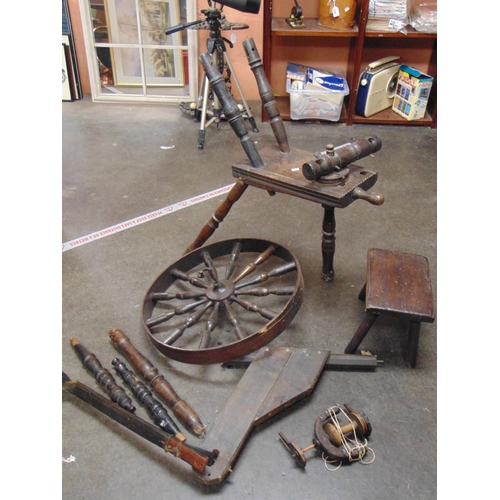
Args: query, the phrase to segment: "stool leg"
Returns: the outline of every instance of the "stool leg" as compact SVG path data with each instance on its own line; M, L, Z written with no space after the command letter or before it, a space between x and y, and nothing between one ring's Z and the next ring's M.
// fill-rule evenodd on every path
M324 211L324 215L322 228L323 234L322 241L322 245L323 267L321 276L324 281L332 281L334 277L333 263L335 250L335 236L336 224L334 214L334 207L323 205Z
M407 364L410 368L414 368L416 364L418 347L420 330L421 322L411 321L409 329L407 346L406 359Z
M359 346L374 323L378 316L377 314L367 311L362 321L354 335L349 343L345 349L344 354L354 354L356 350Z

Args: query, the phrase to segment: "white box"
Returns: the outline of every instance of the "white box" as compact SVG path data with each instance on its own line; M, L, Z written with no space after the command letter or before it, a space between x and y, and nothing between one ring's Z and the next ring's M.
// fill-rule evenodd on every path
M290 95L290 115L293 120L316 120L339 121L345 96L349 94L349 89L344 77L344 91L324 90L307 88L303 89L294 88L290 79L287 79L286 90Z

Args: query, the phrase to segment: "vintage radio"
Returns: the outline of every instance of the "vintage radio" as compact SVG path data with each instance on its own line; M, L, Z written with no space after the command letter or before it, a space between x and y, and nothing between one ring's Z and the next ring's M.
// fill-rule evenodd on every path
M366 69L360 76L355 110L357 115L368 117L392 106L397 84L399 70L400 68L399 57L395 56L390 56L370 63Z

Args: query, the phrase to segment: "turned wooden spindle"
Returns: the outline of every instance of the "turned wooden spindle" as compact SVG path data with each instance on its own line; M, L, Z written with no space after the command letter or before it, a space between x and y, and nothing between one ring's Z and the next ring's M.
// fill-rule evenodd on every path
M153 389L168 405L172 410L178 419L199 436L203 434L206 428L196 413L187 402L180 398L172 386L149 360L134 347L127 336L120 329L112 329L109 333L110 338L119 351L123 353L130 361L142 377L150 384Z
M90 351L76 339L71 338L70 343L78 357L84 366L108 395L112 401L128 411L135 412L136 409L131 400L125 391L115 380L110 371L103 367L96 355Z

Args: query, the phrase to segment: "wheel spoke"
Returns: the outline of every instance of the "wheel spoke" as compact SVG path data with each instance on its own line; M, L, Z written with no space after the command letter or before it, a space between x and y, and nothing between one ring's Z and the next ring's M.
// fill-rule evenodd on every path
M200 279L190 276L183 272L177 269L173 269L171 272L172 275L177 278L183 281L189 282L192 285L199 288L208 288L208 284L203 281Z
M256 267L264 262L275 252L276 248L274 245L271 245L255 259L255 261L247 265L239 275L234 279L233 278L233 283L237 283L242 279L253 272L256 268Z
M266 319L271 320L275 318L278 314L278 313L266 308L262 308L258 306L253 302L237 298L233 295L232 300L241 306L245 309L252 312L256 312Z
M237 261L238 261L242 246L241 242L238 242L234 244L230 258L230 262L227 267L226 270L226 276L225 274L226 279L229 279L233 272Z
M219 280L217 271L214 266L212 259L208 251L203 251L205 252L202 252L201 256L204 262L207 267L203 270L207 272L214 283L218 284Z
M202 297L205 295L205 292L179 292L175 293L165 292L157 292L150 295L151 300L159 301L177 299L181 300L185 300Z
M191 315L186 320L182 326L172 331L170 335L166 337L163 341L164 344L171 345L182 336L185 330L193 326L200 320L203 315L213 304L211 302L207 302L202 308Z
M277 267L267 273L265 272L261 273L248 281L239 284L235 287L237 290L247 286L253 285L265 282L270 278L280 276L288 273L296 269L296 265L295 262L291 262Z
M177 315L182 315L190 311L207 302L206 297L205 299L178 307L173 310L156 316L151 318L146 321L146 326L151 327L156 326L167 321L173 317Z
M273 295L281 296L288 295L293 295L295 288L292 286L287 286L285 287L278 287L270 288L260 287L249 290L240 290L236 291L234 295L238 296L241 295L264 296Z
M202 337L198 349L205 349L209 347L211 342L211 335L218 323L218 315L220 304L219 302L215 302L214 308L207 321L206 327L206 331Z
M226 310L227 316L234 328L234 332L237 338L240 340L247 337L249 335L244 328L240 323L238 319L237 315L227 299L224 304Z

